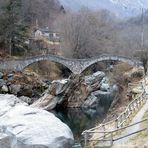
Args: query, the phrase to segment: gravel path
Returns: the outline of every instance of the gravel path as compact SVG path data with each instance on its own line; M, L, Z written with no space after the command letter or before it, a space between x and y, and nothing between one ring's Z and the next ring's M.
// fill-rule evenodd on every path
M130 124L132 124L142 120L145 113L148 109L148 99L147 101L137 114L135 116L132 120ZM114 141L114 145L113 148L118 147L118 148L122 148L126 147L126 145L130 139L134 137L136 134L133 135L122 139L121 139L115 142ZM138 125L135 125L126 129L126 130L122 132L121 136L123 136L139 130L141 129L140 124L136 124ZM146 90L147 96L148 94L148 87L147 85Z
M141 121L145 113L148 109L148 100L143 107L141 109L136 115L133 119L130 124L137 123L135 122ZM121 135L123 136L139 130L141 129L140 124L136 124L138 125L135 125L131 127L128 128L124 131L123 132ZM115 142L115 144L118 144L125 145L129 140L130 139L136 135L134 133L134 135L124 138Z

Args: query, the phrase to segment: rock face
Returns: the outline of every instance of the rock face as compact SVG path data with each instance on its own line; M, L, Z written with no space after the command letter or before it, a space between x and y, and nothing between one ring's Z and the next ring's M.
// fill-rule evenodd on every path
M100 83L100 90L105 91L109 91L110 90L109 79L106 77L104 77Z
M89 85L92 85L98 82L99 82L104 78L105 74L104 72L100 71L97 72L92 75L86 76L85 77L85 83Z
M1 71L0 74L0 80L3 76L3 73Z
M89 97L88 95L88 97L82 106L84 108L90 108L95 109L99 106L97 105L100 104L100 101L105 98L111 98L112 92L107 92L99 90L94 92L93 91L90 95Z
M107 78L105 78L105 73L100 71L99 71L91 75L83 77L76 75L72 76L68 79L62 80L57 80L52 82L48 89L40 99L35 102L32 106L42 108L47 110L51 110L58 106L59 107L70 107L74 108L75 107L90 108L95 108L99 102L101 97L101 93L104 92L106 96L111 93L110 90L109 82ZM97 94L97 92L98 90L102 90ZM100 97L99 95L100 93Z
M40 99L35 102L32 106L32 107L36 107L41 108L47 110L51 110L55 108L56 106L56 105L60 104L65 100L64 93L69 90L71 84L70 80L66 79L62 79L64 80L56 80L52 82L48 89Z
M34 101L30 98L25 96L21 96L20 98L19 96L19 99L28 104L32 104L32 101Z
M5 85L3 85L1 89L3 93L4 92L7 93L9 91L7 86Z
M17 84L19 85L15 85L13 84L9 86L9 89L12 94L17 95L18 93L18 91L19 93L21 89L21 85Z
M22 102L16 97L12 95L0 95L0 148L62 148L66 147L67 148L71 148L71 144L73 143L73 135L71 131L68 126L63 123L51 113L48 112L43 110L32 108L28 106L24 103Z

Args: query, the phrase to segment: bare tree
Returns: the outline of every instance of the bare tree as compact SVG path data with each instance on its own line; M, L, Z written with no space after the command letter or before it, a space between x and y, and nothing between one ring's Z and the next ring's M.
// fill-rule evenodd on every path
M99 54L103 49L102 45L105 44L107 45L107 41L112 39L107 31L111 29L111 25L109 13L108 12L103 10L99 12L93 12L85 8L84 8L79 11L80 12L70 13L65 15L60 18L56 23L55 28L60 32L63 34L64 41L62 45L62 50L63 48L64 55L75 58L81 58L90 57L94 55Z

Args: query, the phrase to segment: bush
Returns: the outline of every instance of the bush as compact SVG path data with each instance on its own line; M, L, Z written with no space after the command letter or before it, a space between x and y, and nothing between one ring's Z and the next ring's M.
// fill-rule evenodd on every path
M126 75L124 75L124 73L132 69L132 68L129 64L125 63L120 63L116 65L115 65L111 73L109 73L110 83L112 84L116 83L117 84L123 85L127 85L130 81L129 77Z

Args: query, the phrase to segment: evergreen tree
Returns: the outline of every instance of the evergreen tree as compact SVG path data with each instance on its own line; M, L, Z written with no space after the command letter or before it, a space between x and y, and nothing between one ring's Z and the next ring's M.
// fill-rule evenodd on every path
M1 29L0 34L4 45L7 50L9 51L10 55L13 53L14 53L17 51L21 51L25 50L26 47L25 42L27 38L27 28L29 28L25 25L23 17L22 4L21 0L7 0L4 5L1 9L0 18L0 27Z

